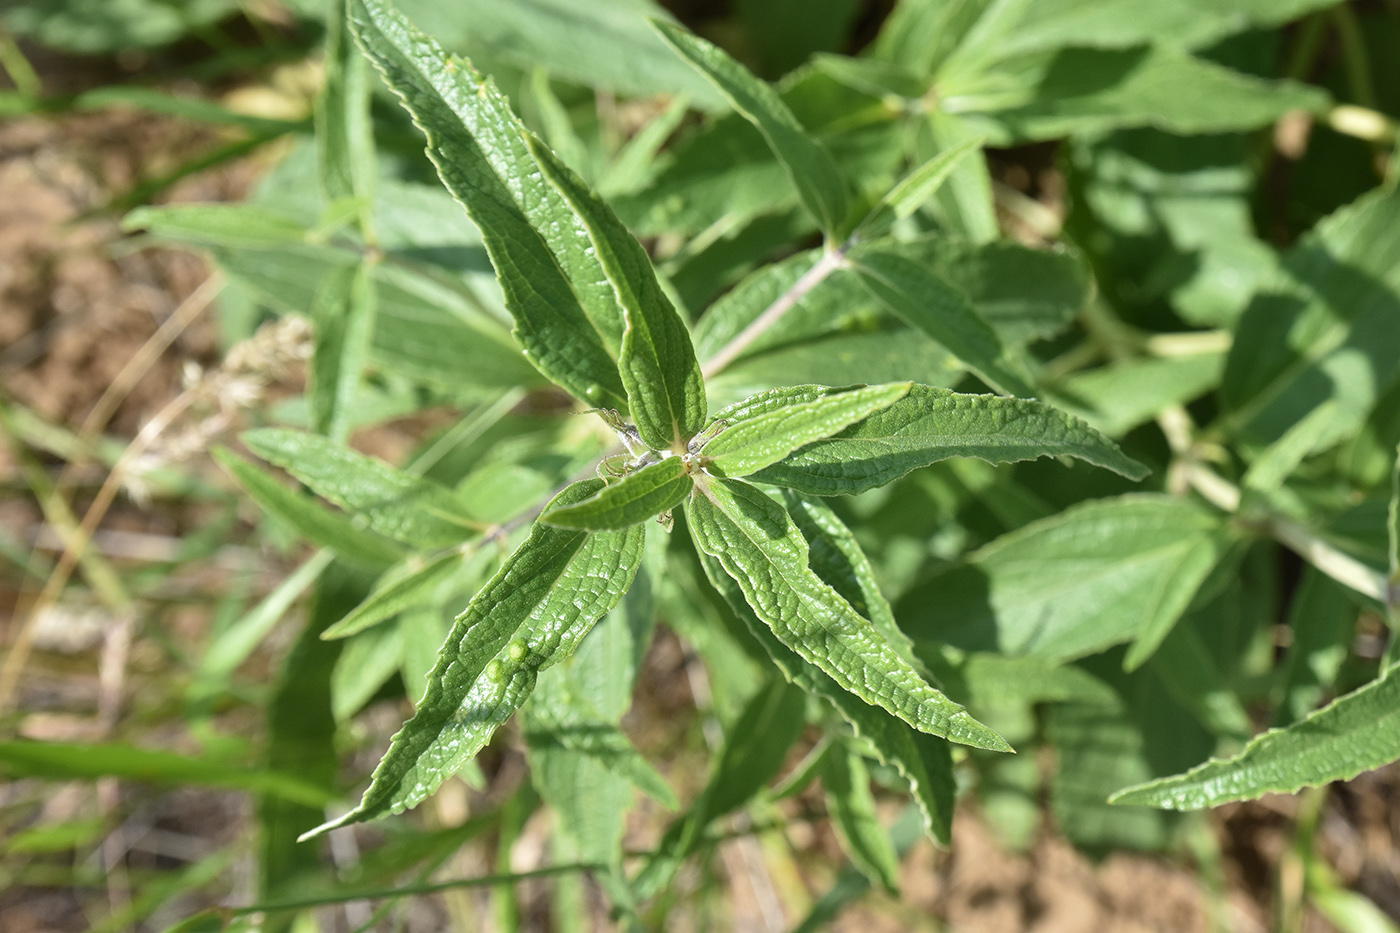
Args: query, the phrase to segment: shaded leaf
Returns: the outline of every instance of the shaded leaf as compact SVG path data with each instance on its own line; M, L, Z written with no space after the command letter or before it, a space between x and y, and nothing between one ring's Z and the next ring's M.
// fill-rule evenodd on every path
M321 495L364 521L373 530L411 545L429 547L454 545L476 534L479 527L452 492L431 481L410 475L318 435L275 428L263 428L246 432L240 437L251 451L286 470Z
M326 274L311 306L314 335L314 347L307 378L312 430L340 442L347 438L351 425L351 409L369 353L374 331L376 307L376 291L370 265L362 264L352 269L332 269Z
M1087 502L1005 535L971 555L966 562L913 588L900 602L896 614L916 641L947 642L966 649L996 650L1009 655L1033 655L1056 661L1076 658L1131 639L1136 642L1128 660L1134 666L1146 658L1185 610L1231 540L1219 517L1187 500L1159 495L1133 495Z
M847 255L860 282L893 313L940 343L986 381L1009 394L1029 396L1035 393L1022 377L1008 366L1001 343L995 331L978 316L967 297L926 267L873 243L857 246Z
M1185 773L1120 790L1109 799L1113 804L1153 806L1178 810L1200 809L1238 800L1252 799L1268 793L1293 793L1303 788L1351 778L1400 758L1400 676L1385 676L1341 698L1286 728L1270 730L1254 738L1240 753L1228 759L1213 759Z
M860 756L843 750L837 750L825 756L822 777L826 791L828 810L852 861L868 878L881 884L892 894L898 894L899 858L888 833L879 821L874 798L870 791L868 772Z
M397 561L401 555L399 547L385 538L361 529L344 516L329 510L315 501L288 488L254 465L224 449L215 449L214 456L264 511L285 522L316 544L334 551L344 558L369 567L380 567Z
M462 567L463 560L460 552L452 551L425 562L416 559L400 565L402 572L388 571L365 600L321 634L324 639L344 638L376 625L406 609L424 602L440 583Z
M680 55L714 84L744 117L759 129L797 187L801 200L828 235L836 235L845 221L849 203L846 182L827 149L808 133L774 89L756 77L721 49L677 26L658 21L654 24L662 36Z

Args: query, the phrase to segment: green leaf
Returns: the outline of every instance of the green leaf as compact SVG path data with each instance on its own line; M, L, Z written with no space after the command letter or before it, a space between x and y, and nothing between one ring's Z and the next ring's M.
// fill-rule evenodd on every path
M307 228L295 218L279 212L246 204L208 203L167 205L136 208L123 218L122 227L127 231L148 230L157 237L206 246L218 246L234 248L283 247L304 242Z
M738 584L757 615L781 641L867 703L879 706L921 731L990 750L1007 751L1011 749L996 733L972 719L964 709L927 684L910 664L902 659L868 620L862 618L830 587L808 568L808 545L784 509L761 491L739 480L711 479L691 500L686 512L698 548L717 559Z
M251 463L238 457L225 449L215 449L214 456L264 511L294 528L317 545L333 550L342 557L368 567L381 567L396 562L402 555L397 545L376 534L360 529L344 516L329 510L313 500L288 488Z
M1009 394L1028 396L1036 394L1023 378L1008 367L1001 343L995 331L979 317L966 296L951 286L930 269L884 248L879 243L857 245L848 255L855 274L863 285L892 312L944 346L987 382Z
M801 691L775 677L768 686L755 694L726 735L708 782L687 813L669 827L651 859L634 880L632 886L638 900L651 897L672 879L683 861L702 841L705 828L714 820L744 805L766 785L781 769L789 749L800 735L804 724L805 699Z
M315 343L307 378L312 430L341 442L348 436L351 425L350 412L373 339L376 305L376 293L370 265L362 264L352 269L332 269L324 278L311 307Z
M990 118L973 124L989 133L993 145L1123 127L1151 126L1182 134L1209 133L1252 128L1268 124L1292 109L1319 112L1328 106L1328 95L1320 89L1290 81L1265 81L1161 44L1121 50L1070 48L1052 52L1009 57L997 63L990 74L973 76L964 87L949 86L940 104L951 112L988 114Z
M1221 393L1228 409L1224 423L1250 443L1270 443L1280 438L1311 411L1331 399L1338 404L1337 416L1331 420L1333 441L1356 433L1385 388L1400 375L1400 329L1394 326L1400 311L1400 227L1394 220L1400 205L1400 191L1381 187L1322 220L1287 253L1279 278L1257 296L1241 318L1226 370Z
M334 562L320 575L310 601L306 622L278 668L265 707L265 759L270 770L294 773L327 789L338 789L338 765L332 682L342 643L320 641L320 632L365 597L368 586L366 575L342 562ZM261 896L273 896L298 889L302 878L320 868L323 845L297 845L298 837L325 818L325 807L293 802L269 796L258 801L258 865Z
M585 230L626 320L618 364L632 417L644 441L653 448L684 452L686 442L704 426L706 411L704 383L687 328L660 287L648 254L607 205L531 134L525 139L543 174L573 209Z
M527 72L541 65L557 77L577 85L611 91L631 97L647 97L660 94L686 94L705 110L719 110L725 103L713 87L677 58L649 25L649 18L670 16L664 7L650 0L613 0L600 4L580 4L565 0L469 0L445 5L434 0L403 0L397 5L450 48L462 47Z
M788 680L829 703L854 730L856 740L868 746L870 754L886 765L895 768L905 780L922 816L924 832L946 846L950 841L956 785L949 742L915 730L880 707L871 706L839 685L832 677L785 645L754 613L735 581L727 575L716 559L702 552L700 556L707 578Z
M1392 586L1400 586L1400 446L1396 452L1396 463L1392 469L1391 484L1391 496L1388 512L1388 562ZM1392 607L1400 604L1400 596L1391 596Z
M364 50L428 136L428 151L447 187L464 206L480 230L516 326L515 335L539 371L588 403L604 407L625 408L625 396L615 363L622 343L623 318L582 227L563 199L541 178L524 142L523 129L502 94L466 61L449 55L381 0L351 0L351 25Z
M1000 232L993 195L991 176L986 157L979 156L962 160L955 165L946 185L936 193L930 211L949 228L974 244L987 245L999 240ZM985 143L986 131L975 124L973 114L960 115L939 107L928 114L918 125L914 135L915 158L929 159L975 139Z
M809 565L815 574L835 590L852 608L869 621L897 654L922 674L922 663L915 656L912 642L896 623L893 611L878 585L874 568L852 532L830 507L816 497L805 497L790 490L782 490L782 502L809 546Z
M1046 456L1071 456L1137 480L1147 475L1147 468L1122 453L1115 444L1078 419L1035 401L963 394L916 384L903 399L827 440L815 442L755 475L757 481L785 486L816 496L855 494L886 484L913 470L954 456L977 457L992 462L1008 462Z
M825 756L822 778L826 792L828 811L840 833L847 853L860 871L873 881L878 882L892 895L898 896L899 858L888 833L879 821L866 767L859 755L838 749Z
M1052 394L1058 404L1109 436L1120 436L1154 418L1167 407L1192 401L1219 385L1225 361L1224 353L1201 353L1187 356L1124 361L1072 375L1056 385Z
M799 448L837 433L866 417L889 407L910 392L911 382L849 390L775 408L744 418L734 417L724 431L703 447L703 456L711 461L704 467L717 475L735 477L748 475L780 461Z
M428 480L407 474L323 437L284 429L264 428L246 432L240 437L250 450L287 471L325 498L363 520L371 529L405 543L421 547L450 546L477 534L479 526L452 492Z
M363 631L349 638L336 661L330 683L331 707L336 723L343 723L358 713L383 685L398 672L402 664L403 633L398 626L381 626L372 630Z
M1303 788L1349 779L1400 758L1400 675L1383 676L1284 729L1274 729L1257 736L1238 754L1228 759L1213 759L1185 773L1119 790L1109 799L1113 804L1150 806L1179 810L1200 809L1274 793L1293 793Z
M172 785L197 785L222 787L275 795L311 806L323 806L333 799L333 795L300 776L255 769L206 758L193 758L168 752L145 749L123 744L99 744L20 741L0 742L0 770L10 778L31 777L65 780L87 780L110 777Z
M681 503L693 488L694 484L681 457L672 456L638 470L608 484L593 497L575 504L545 511L540 517L541 521L563 527L594 530L620 529L643 522Z
M756 77L721 49L675 25L653 21L663 38L684 58L714 84L734 106L736 110L758 128L798 189L801 200L829 236L837 235L845 221L849 204L846 182L827 149L807 132L773 88Z
M877 237L886 231L890 225L913 214L940 188L967 155L980 149L983 139L972 138L943 150L912 171L887 193L856 229L855 234L865 239Z
M373 197L373 187L377 174L370 110L369 78L366 62L355 47L347 30L345 0L334 0L327 15L326 66L325 84L315 111L316 136L321 184L328 201L352 198L362 202L359 211L362 231L368 227L368 207Z
M536 524L528 537L457 618L443 648L416 713L393 740L360 804L351 812L318 828L315 833L397 812L416 805L473 757L533 690L538 671L568 657L589 629L614 605L630 585L641 557L644 529L591 533ZM585 481L566 488L550 505L571 504L596 493L602 482Z
M1283 24L1311 11L1333 5L1334 0L1214 0L1208 3L1165 3L1146 6L1130 0L1109 0L1088 4L1072 0L1038 0L1024 5L1024 11L998 51L1022 53L1063 46L1118 48L1157 43L1199 48L1235 33Z
M669 810L679 809L679 801L665 780L632 745L627 736L566 682L560 681L550 687L538 689L530 705L531 725L526 737L533 749L542 744L554 743L599 761L611 772L625 779Z
M1300 584L1292 597L1288 621L1291 639L1282 668L1282 698L1274 712L1273 726L1282 727L1301 719L1316 708L1326 692L1332 689L1355 640L1358 608L1349 596L1349 590L1312 566L1304 566Z
M947 642L969 650L996 650L1009 655L1032 655L1059 661L1077 658L1126 640L1136 640L1126 662L1131 670L1147 658L1191 602L1197 590L1230 544L1231 536L1217 515L1182 498L1143 494L1087 502L1003 536L970 556L966 562L911 589L896 612L915 641Z
M323 639L338 639L359 633L405 610L426 601L437 585L462 567L463 561L461 552L451 551L426 562L413 558L386 573L366 600L322 633Z

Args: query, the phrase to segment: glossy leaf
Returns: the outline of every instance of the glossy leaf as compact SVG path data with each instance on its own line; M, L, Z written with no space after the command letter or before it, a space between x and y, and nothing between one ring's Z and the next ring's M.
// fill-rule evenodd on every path
M828 439L812 443L754 475L757 480L820 496L853 494L886 484L913 470L953 456L976 457L992 462L1008 462L1044 456L1072 456L1138 480L1147 474L1146 467L1123 454L1115 444L1078 419L1034 401L962 394L916 384L903 399Z
M1031 396L1035 391L1007 365L999 338L989 325L978 316L966 296L949 285L930 269L874 244L854 248L848 256L861 283L893 313L940 343L986 381L1009 394Z
M381 0L350 0L352 29L369 57L428 136L428 150L449 190L462 202L480 230L516 324L515 333L530 359L543 374L592 405L623 408L626 400L616 366L625 323L584 231L568 205L542 178L524 142L522 127L503 96L466 61L449 55Z
M840 832L845 848L853 863L870 879L883 885L888 892L898 895L899 858L888 833L880 823L869 785L869 775L861 756L839 749L825 756L822 778L827 794L827 806L833 822Z
M661 289L647 252L604 202L533 136L526 136L527 144L545 177L574 210L585 230L622 310L626 324L618 362L619 372L628 396L630 413L644 441L654 449L684 451L685 443L704 426L706 407L703 379L686 326Z
M375 531L411 545L432 547L456 544L476 534L479 527L452 492L428 480L398 470L320 436L282 429L266 428L245 432L241 438L251 451L286 470L323 497L357 516Z
M694 486L681 457L672 456L611 482L590 498L567 506L546 510L541 516L541 521L562 527L596 530L620 529L643 522L681 503Z
M1010 748L996 733L972 719L964 709L927 684L913 668L899 657L869 621L861 617L808 567L808 546L786 512L768 496L744 482L717 478L709 481L690 502L686 514L698 547L718 561L736 582L760 619L772 628L778 639L869 704L880 706L920 731L983 748L1006 752Z
M655 25L663 37L679 54L713 83L741 114L758 128L796 186L802 201L828 235L835 235L845 222L849 201L846 182L827 149L806 131L773 88L756 77L721 49L675 25L657 21Z
M315 501L288 488L254 465L224 449L215 449L214 456L221 464L265 511L294 528L314 543L332 550L344 558L368 567L382 567L398 560L401 555L400 547L380 536L361 529L344 516L331 511Z
M701 559L707 578L786 678L803 689L826 700L854 730L856 740L869 747L871 755L894 769L905 779L920 811L925 833L946 846L950 840L956 784L948 741L917 731L881 707L871 706L838 684L832 677L788 647L752 611L736 581L727 574L717 559L701 552Z
M1400 758L1400 676L1385 676L1337 700L1284 729L1271 730L1254 738L1240 753L1228 759L1213 759L1185 773L1124 789L1110 797L1111 804L1142 805L1179 810L1199 809L1274 793L1293 793L1303 788L1347 779Z
M344 816L317 828L317 832L402 811L417 804L478 752L532 691L538 671L567 657L597 620L614 606L631 583L641 556L644 529L594 533L536 525L527 539L471 601L450 632L415 715L394 738L359 806ZM586 498L600 489L601 481L585 481L567 488L551 504L567 504Z
M854 423L895 403L910 391L910 382L850 390L767 410L760 414L742 418L734 417L722 432L703 448L704 457L711 461L705 468L718 475L736 477L748 475L780 461L799 448L837 433Z
M1136 640L1128 662L1134 667L1147 657L1185 610L1231 540L1218 516L1186 500L1157 495L1133 495L1087 502L1003 536L971 555L965 563L930 579L908 592L896 611L913 639L949 643L965 649L997 650L1010 655L1031 655L1059 661L1080 657L1124 641Z

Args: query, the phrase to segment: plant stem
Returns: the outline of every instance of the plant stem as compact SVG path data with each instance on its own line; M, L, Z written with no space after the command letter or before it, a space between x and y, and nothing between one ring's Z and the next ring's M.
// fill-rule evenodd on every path
M716 354L703 364L702 371L705 378L711 378L732 363L760 336L774 325L811 291L834 271L844 267L846 254L853 245L853 240L849 240L841 246L827 250L818 261L787 290Z

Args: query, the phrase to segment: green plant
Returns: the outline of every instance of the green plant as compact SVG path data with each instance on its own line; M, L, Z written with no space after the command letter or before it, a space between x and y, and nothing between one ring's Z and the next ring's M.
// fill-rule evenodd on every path
M305 312L314 333L306 395L240 439L335 509L227 449L215 456L266 516L269 539L307 539L320 553L209 647L187 700L195 707L234 692L232 673L302 590L313 590L310 616L267 699L267 767L234 780L115 745L99 760L76 748L0 748L9 769L49 775L141 774L260 793L262 900L237 916L438 890L427 876L468 840L494 829L501 872L460 883L498 885L502 925L511 926L509 847L542 797L557 819L551 873L592 872L628 923L659 924L683 864L714 847L719 823L747 806L766 813L819 778L853 868L811 912L813 927L873 884L896 890L900 855L921 833L947 845L959 781L975 785L988 818L1014 843L1033 832L1042 777L1025 752L1045 743L1059 756L1048 794L1062 829L1083 849L1161 848L1192 831L1171 813L1344 780L1400 757L1396 624L1400 624L1400 197L1395 188L1395 101L1374 86L1350 9L1323 3L1120 4L900 2L865 55L820 51L775 85L640 2L584 9L567 25L594 41L571 44L555 22L569 5L478 2L473 62L445 51L385 0L347 0L328 16L326 75L311 142L287 157L249 204L148 206L128 215L128 228L206 249L231 281L229 306L256 317ZM688 805L621 726L659 618L703 657L723 737ZM441 831L401 830L353 879L321 890L315 838L417 806L453 777L479 782L476 757L517 713L533 784L484 816ZM1310 203L1252 204L1251 187L1275 168L1254 130L1302 118L1344 155L1346 182L1314 169ZM415 707L354 807L327 820L323 803L339 793L337 735L399 680ZM993 176L982 150L1063 139L1073 206L1064 231L1054 213ZM446 405L462 416L397 468L348 446L357 427ZM1352 67L1348 94L1305 83L1319 31L1334 23ZM1310 854L1316 812L1298 830L1309 898L1323 911L1365 913ZM637 790L677 815L649 852L624 853L623 826ZM1259 45L1298 16L1293 67L1277 80ZM671 94L624 135L611 94ZM892 829L882 822L871 785L905 794L913 805ZM1384 652L1356 650L1357 621L1390 639ZM1264 222L1302 236L1280 251L1254 232ZM1285 551L1303 560L1296 594L1281 579ZM753 62L792 60L793 50L758 43ZM1000 239L1002 225L1014 226L1052 250ZM772 790L805 729L807 754ZM415 151L422 138L445 193ZM1292 644L1276 653L1282 618Z

